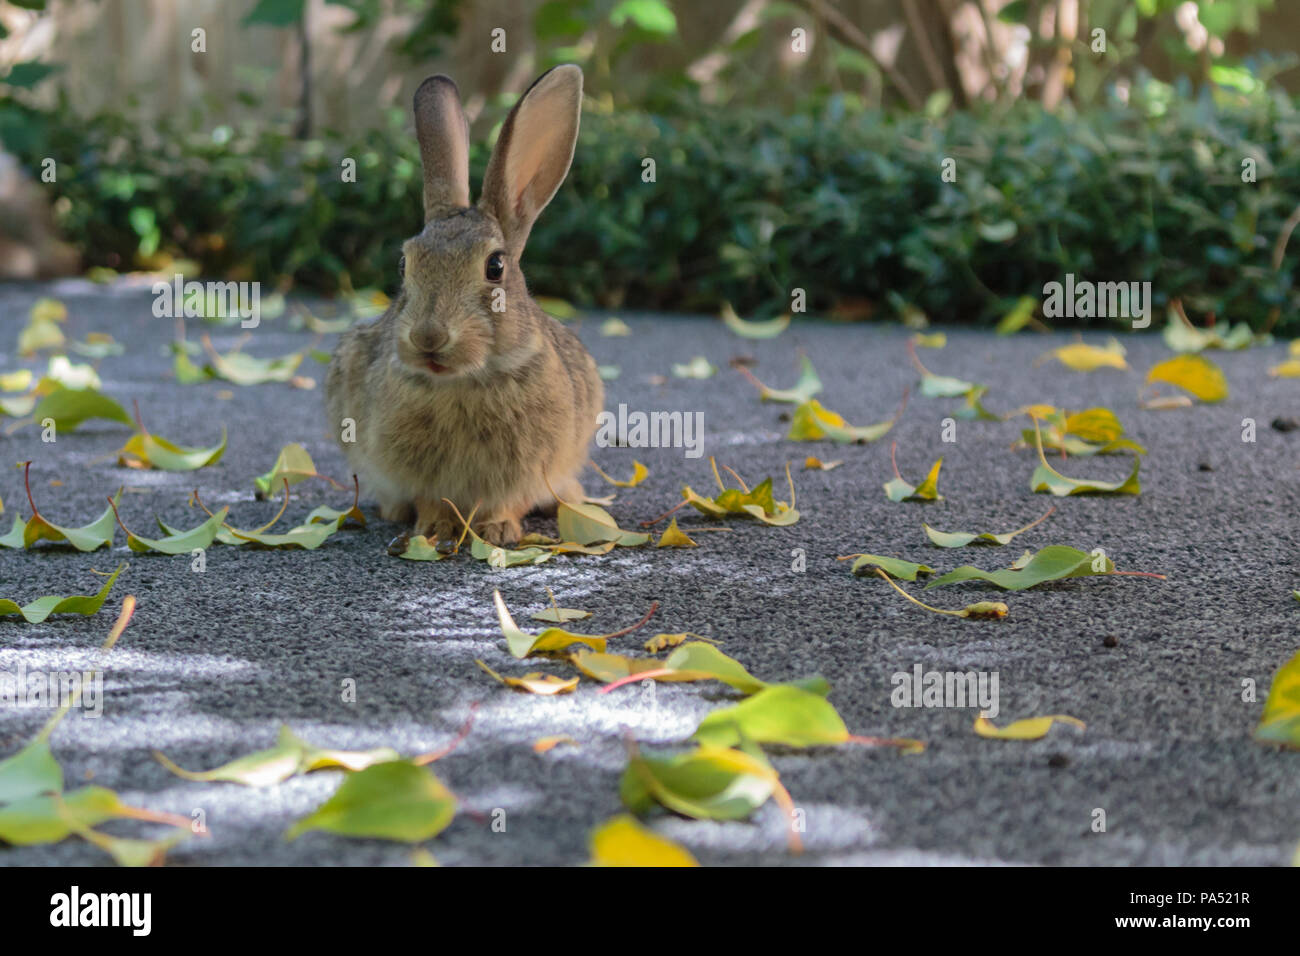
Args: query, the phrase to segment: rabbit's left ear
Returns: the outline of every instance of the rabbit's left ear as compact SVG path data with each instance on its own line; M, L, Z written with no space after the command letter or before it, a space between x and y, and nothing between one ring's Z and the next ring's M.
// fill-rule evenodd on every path
M580 67L564 65L552 69L537 79L514 106L503 124L485 175L480 205L498 220L510 253L517 258L521 254L533 223L561 185L571 164L577 139L580 120L583 76Z

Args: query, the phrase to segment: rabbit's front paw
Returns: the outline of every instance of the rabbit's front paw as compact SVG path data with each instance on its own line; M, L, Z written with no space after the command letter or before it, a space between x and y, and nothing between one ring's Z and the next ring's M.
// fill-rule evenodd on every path
M522 535L522 527L518 518L506 517L483 522L475 527L476 533L490 544L501 547L509 547L515 545Z
M417 502L415 526L416 533L422 534L431 541L442 543L455 542L460 534L461 526L452 509L446 502L439 500L435 502L423 501Z

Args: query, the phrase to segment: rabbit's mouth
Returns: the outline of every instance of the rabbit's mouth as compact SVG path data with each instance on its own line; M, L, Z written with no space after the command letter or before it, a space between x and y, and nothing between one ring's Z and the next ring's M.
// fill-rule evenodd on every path
M428 370L436 375L444 374L451 371L451 367L443 364L436 360L436 356L430 355L425 355L425 366Z

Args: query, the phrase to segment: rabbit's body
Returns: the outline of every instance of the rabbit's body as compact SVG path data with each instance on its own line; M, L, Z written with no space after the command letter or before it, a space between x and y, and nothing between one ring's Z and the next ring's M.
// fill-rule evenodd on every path
M446 541L460 529L447 499L466 517L474 510L474 530L495 544L513 544L521 534L520 519L532 509L553 505L555 498L582 500L579 478L603 400L603 388L594 361L575 336L532 302L517 264L528 229L567 171L576 134L582 75L574 68L560 68L541 77L515 107L502 130L478 208L468 206L466 129L453 84L439 76L425 82L416 96L416 119L425 171L426 228L404 246L405 280L402 292L383 316L343 335L326 378L326 407L351 466L378 500L385 519L414 523L413 531Z

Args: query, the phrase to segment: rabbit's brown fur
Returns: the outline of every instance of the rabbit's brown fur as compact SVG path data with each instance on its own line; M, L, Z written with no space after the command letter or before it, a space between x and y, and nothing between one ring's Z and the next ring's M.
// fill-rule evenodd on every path
M553 506L555 498L582 500L579 478L604 397L594 361L576 337L530 299L518 262L531 225L566 175L576 140L582 76L577 67L559 67L538 79L510 113L494 149L478 207L469 206L467 129L454 85L445 77L430 77L416 94L415 113L424 171L425 228L404 244L405 278L402 291L382 318L350 330L340 341L326 378L326 409L351 465L377 499L385 519L413 523L413 531L446 541L460 530L447 498L466 516L477 507L474 530L493 544L510 545L521 537L521 518L534 508ZM505 269L498 282L485 278L485 264L495 253ZM347 419L355 421L355 442L344 441Z

